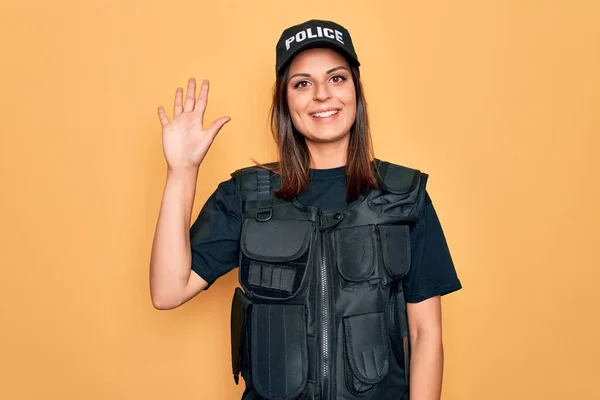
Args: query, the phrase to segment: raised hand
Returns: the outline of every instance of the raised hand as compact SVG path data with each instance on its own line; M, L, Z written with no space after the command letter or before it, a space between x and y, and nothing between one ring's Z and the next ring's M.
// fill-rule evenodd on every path
M230 117L222 117L214 121L208 128L204 128L204 114L208 101L209 81L204 79L196 102L196 81L193 77L188 80L185 101L182 105L183 88L179 87L176 91L173 113L173 119L169 120L162 106L158 106L158 116L162 126L162 138L164 155L169 169L173 170L191 168L198 168L208 151L214 139L224 124L230 121Z

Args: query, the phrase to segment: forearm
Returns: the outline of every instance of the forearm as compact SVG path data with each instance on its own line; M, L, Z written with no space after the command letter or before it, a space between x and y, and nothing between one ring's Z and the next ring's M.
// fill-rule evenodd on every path
M191 215L195 193L198 169L168 171L151 253L150 274L151 295L154 305L160 307L169 307L170 303L176 302L178 298L182 293L189 279L191 268L191 256L189 234L189 230Z
M411 341L410 386L410 400L439 400L441 397L441 393L443 370L443 346L440 334L436 333L422 333L411 337Z

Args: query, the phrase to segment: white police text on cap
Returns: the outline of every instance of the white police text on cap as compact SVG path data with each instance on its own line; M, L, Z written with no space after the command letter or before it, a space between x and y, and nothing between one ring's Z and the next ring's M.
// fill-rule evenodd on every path
M316 35L312 33L312 28L308 28L297 33L293 36L285 40L286 50L290 50L290 45L294 42L299 43L309 38L325 37L336 40L342 44L344 44L342 32L329 28L316 27L317 31Z

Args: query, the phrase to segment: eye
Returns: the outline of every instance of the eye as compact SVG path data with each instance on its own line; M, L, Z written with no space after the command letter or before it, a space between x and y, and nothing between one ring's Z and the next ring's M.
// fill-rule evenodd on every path
M340 83L348 79L345 76L341 75L335 75L330 79L335 83Z
M300 80L302 81L298 81L293 87L297 89L299 88L303 88L307 86L308 86L309 82L305 80Z

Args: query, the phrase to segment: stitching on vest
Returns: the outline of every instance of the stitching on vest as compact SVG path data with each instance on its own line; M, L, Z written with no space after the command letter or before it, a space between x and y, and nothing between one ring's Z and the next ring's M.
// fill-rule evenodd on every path
M271 357L271 309L272 307L269 303L268 308L268 362L268 372L269 370L268 379L268 387L269 385L268 392L271 397L272 395L272 378Z
M285 314L285 310L286 308L284 306L283 311L283 321L284 343L284 369L285 367L284 376L284 393L288 393L288 363L287 344L286 319Z

